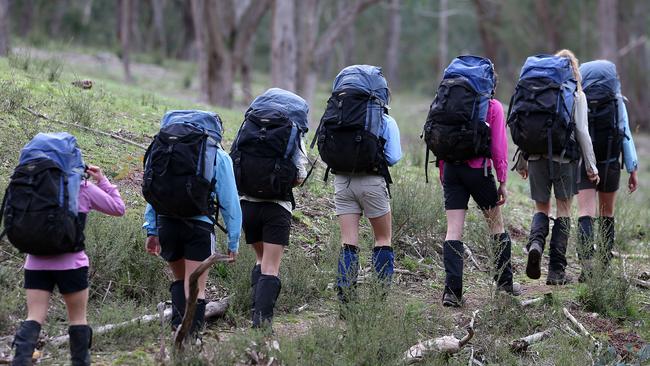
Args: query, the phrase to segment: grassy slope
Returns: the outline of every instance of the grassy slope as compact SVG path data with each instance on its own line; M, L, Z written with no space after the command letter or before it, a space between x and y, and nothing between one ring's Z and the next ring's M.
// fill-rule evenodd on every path
M409 165L422 163L423 153L417 135L429 99L418 95L396 94L390 111L400 123L407 159L394 171L393 204L397 266L416 274L397 274L395 290L386 303L375 301L370 280L362 286L361 301L345 323L338 320L333 284L335 277L338 235L332 211L331 188L319 182L322 172L316 172L308 187L299 193L292 244L282 267L283 291L279 301L275 327L282 351L267 350L262 335L247 330L248 275L254 255L243 245L240 262L230 267L221 266L212 271L209 292L211 299L231 293L234 303L225 322L213 323L207 331L203 360L230 363L249 360L242 350L248 346L262 355L272 354L287 364L361 364L396 363L402 352L419 339L453 333L460 335L471 311L481 309L477 325L477 336L472 344L476 356L494 363L510 364L555 362L559 364L591 364L589 343L560 329L548 340L532 348L533 352L515 356L506 349L509 340L565 323L560 306L572 305L588 327L599 322L588 319L576 299L589 299L591 288L600 290L598 297L611 299L611 306L599 309L608 316L599 316L605 324L589 328L605 340L609 337L607 325L621 334L636 333L649 340L648 295L631 287L628 292L611 293L622 281L606 282L610 275L599 277L606 286L573 285L556 290L525 278L522 246L530 215L527 183L513 175L509 181L510 199L504 215L515 240L513 251L516 280L525 284L525 298L552 291L555 301L526 310L504 298L494 296L489 275L466 264L466 307L461 310L444 309L438 305L444 277L440 255L434 250L445 234L441 195L434 171L431 184L424 185L421 168ZM170 108L210 108L196 104L195 81L185 79L192 68L183 63L171 69L139 64L133 68L140 86L124 86L114 63L101 63L76 55L65 55L66 66L59 82L46 81L59 62L26 61L24 55L10 62L0 60L1 99L14 101L65 121L78 120L105 131L115 132L144 144L155 133L160 116ZM88 230L88 250L93 264L89 315L92 325L126 320L138 314L154 312L156 302L167 297L162 262L142 254L143 233L138 228L144 203L138 192L138 174L143 152L137 148L81 131L71 131L77 136L87 162L103 166L108 176L118 183L129 209L127 217L120 219L92 217ZM132 328L95 339L96 360L129 364L151 363L158 346L156 325ZM65 130L61 126L37 121L20 109L3 108L0 112L0 187L4 187L21 146L37 131ZM0 247L0 285L10 290L0 301L0 334L10 334L24 312L24 299L20 287L20 258L10 245ZM647 186L637 194L620 200L618 242L624 252L648 254L643 240L648 223ZM474 208L469 213L465 240L476 255L482 267L489 267L487 237L481 215ZM60 300L54 300L46 333L53 336L64 331L65 313ZM240 122L241 111L216 109L225 121L227 141L231 140ZM82 91L70 86L70 80L91 77L96 83L91 91ZM372 241L371 232L365 224L362 233L364 267L369 266L368 250ZM633 276L643 268L643 261L627 260L627 272ZM318 94L314 115L319 115L326 95L324 86ZM466 364L470 348L447 361ZM47 348L46 357L64 359L65 353ZM570 271L577 275L578 269L571 244ZM441 357L426 360L433 365L444 361ZM650 176L645 166L641 181ZM257 346L250 345L250 338L258 339ZM255 92L264 89L262 84L255 86ZM620 269L621 261L616 261L613 268ZM629 295L622 305L614 304ZM215 345L217 333L223 340Z

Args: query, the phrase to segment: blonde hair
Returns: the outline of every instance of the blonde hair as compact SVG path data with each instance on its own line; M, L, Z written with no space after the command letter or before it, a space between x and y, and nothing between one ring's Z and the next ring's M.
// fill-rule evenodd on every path
M582 92L581 79L581 75L579 69L579 61L573 52L567 49L563 49L556 52L555 56L564 57L568 58L571 63L573 73L577 83L577 90Z

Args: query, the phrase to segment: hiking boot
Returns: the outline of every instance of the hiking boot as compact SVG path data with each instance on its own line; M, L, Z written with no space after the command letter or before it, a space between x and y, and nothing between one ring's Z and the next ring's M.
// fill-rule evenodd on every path
M572 279L569 275L568 276L564 270L549 270L547 277L546 284L549 285L564 285L568 284L572 282Z
M462 299L453 294L449 292L445 292L443 295L442 304L445 307L457 307L457 308L461 307L463 302Z
M509 285L502 285L497 287L497 292L503 292L507 293L512 296L520 296L522 292L520 283L513 283Z
M539 279L541 276L541 261L543 248L536 242L532 242L528 250L528 257L526 270L526 274L529 278L534 279Z
M32 365L32 356L38 340L41 327L40 323L33 320L25 320L21 325L15 335L12 345L15 349L15 354L11 365L23 366Z

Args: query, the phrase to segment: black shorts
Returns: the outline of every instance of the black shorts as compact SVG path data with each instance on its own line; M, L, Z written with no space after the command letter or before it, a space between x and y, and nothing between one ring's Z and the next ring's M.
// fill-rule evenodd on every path
M216 242L213 225L202 221L189 219L178 219L169 217L159 216L158 221L159 240L161 247L161 251L160 256L168 262L173 262L181 259L185 259L195 261L203 261L215 252L215 244Z
M243 228L247 244L253 244L258 242L262 242L281 245L288 245L291 226L291 213L280 205L272 202L254 202L243 200L241 202L243 224Z
M583 162L580 167L581 174L578 186L578 190L595 189L599 192L608 193L616 192L620 186L621 165L619 161L609 162L609 166L605 163L597 163L597 168L599 173L600 181L597 185L590 181L587 176L586 169Z
M68 294L78 292L89 288L88 275L88 267L81 267L81 268L66 270L31 270L25 269L24 274L24 288L28 289L45 290L43 291L53 292L55 285L61 294Z
M482 210L487 210L495 207L498 200L498 196L496 184L491 169L487 170L487 177L483 168L473 168L465 163L457 164L445 163L443 170L443 182L445 205L446 210L462 209L467 210L470 196L474 199L478 206Z

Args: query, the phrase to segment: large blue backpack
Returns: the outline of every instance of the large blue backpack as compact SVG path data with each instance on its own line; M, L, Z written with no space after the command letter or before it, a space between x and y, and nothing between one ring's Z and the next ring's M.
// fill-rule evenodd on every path
M427 171L429 151L433 152L437 159L452 162L464 161L478 157L490 158L491 154L490 137L490 129L487 123L489 100L494 96L495 82L495 77L493 64L489 59L471 55L464 55L455 58L445 70L443 77L429 111L424 127L423 136L427 146L425 169Z
M78 199L81 182L85 168L75 137L67 133L39 133L23 148L20 154L19 163L12 175L3 200L2 209L4 221L4 232L12 244L22 252L35 255L53 255L79 251L84 248L83 227L85 223L85 214L78 214Z
M330 170L342 173L364 173L384 176L389 184L391 183L388 167L385 160L384 149L385 140L380 136L384 128L384 114L388 114L389 92L386 80L380 67L368 65L353 65L345 68L338 74L334 82L332 93L311 146L317 141L320 157L328 166L325 178Z
M144 157L144 176L142 186L143 196L158 214L182 218L204 215L212 217L216 215L215 173L217 152L222 138L222 122L216 113L194 110L176 110L167 112L162 118L160 131L154 138Z
M514 142L524 154L536 154L558 155L573 160L578 158L578 151L574 135L575 123L573 118L574 102L574 95L577 85L575 78L572 71L571 61L566 57L546 55L529 56L522 68L520 77L510 103L507 122Z
M308 105L304 99L294 93L278 88L271 88L254 100L246 112L244 121L231 148L231 155L233 162L238 191L242 194L263 199L273 199L289 201L293 201L292 188L297 178L297 168L292 158L296 150L301 148L301 138L308 130Z

